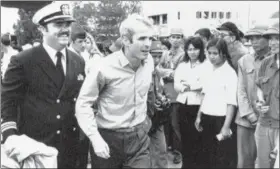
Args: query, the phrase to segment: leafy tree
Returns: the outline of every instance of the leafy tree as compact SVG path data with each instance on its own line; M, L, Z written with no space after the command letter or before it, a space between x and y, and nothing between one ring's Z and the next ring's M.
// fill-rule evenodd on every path
M20 9L18 10L19 18L20 18L17 23L13 27L15 31L15 34L17 37L18 44L21 46L26 44L28 43L32 44L33 40L42 38L40 31L38 30L36 25L32 22L32 18L36 10L28 11L27 13L24 9Z
M32 23L32 18L35 12L39 9L46 5L51 3L53 1L2 1L0 6L8 7L19 8L18 13L20 18L17 23L13 25L14 31L15 29L15 34L17 37L19 45L24 45L27 43L31 43L35 39L39 39L41 38L41 34L38 30L36 25Z
M119 28L120 24L129 14L134 13L139 13L141 9L140 6L140 1L127 1L113 0L115 1L109 0L101 0L103 1L95 2L83 3L80 1L73 2L74 6L74 12L73 10L74 17L80 25L81 25L94 36L96 37L96 41L104 43L109 43L113 40L117 39L119 35Z
M97 7L95 20L96 26L96 32L98 32L100 36L110 41L110 40L114 40L118 38L119 36L119 28L120 24L129 14L134 13L139 13L140 11L140 2L138 1L123 1L117 0L113 1L109 0L101 0Z

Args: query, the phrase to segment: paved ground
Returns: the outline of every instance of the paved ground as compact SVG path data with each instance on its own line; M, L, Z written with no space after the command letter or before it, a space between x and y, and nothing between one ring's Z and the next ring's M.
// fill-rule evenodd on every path
M174 164L173 162L173 158L174 158L172 153L170 151L168 154L168 168L181 168L182 167L182 163L178 164ZM87 168L91 168L91 166L89 163Z

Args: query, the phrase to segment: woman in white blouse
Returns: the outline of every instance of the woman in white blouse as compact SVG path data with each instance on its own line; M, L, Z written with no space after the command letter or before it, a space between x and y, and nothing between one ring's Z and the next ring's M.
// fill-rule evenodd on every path
M208 42L207 46L208 58L212 65L212 71L210 71L203 83L202 91L203 95L202 103L195 122L196 129L202 134L202 159L204 162L205 167L216 168L226 168L230 167L230 152L231 142L230 138L232 133L230 129L237 104L236 91L237 93L237 76L233 68L228 52L226 43L223 39L219 38L214 38Z
M197 160L201 159L197 155L200 151L201 144L200 143L200 138L199 134L196 130L194 124L201 101L202 80L204 75L209 71L206 65L204 50L204 45L203 40L199 37L190 37L185 41L184 48L185 54L183 62L180 63L177 68L174 75L174 87L178 94L176 101L180 103L179 110L178 108L180 119L180 129L182 140L183 168L190 168L197 167L201 163Z

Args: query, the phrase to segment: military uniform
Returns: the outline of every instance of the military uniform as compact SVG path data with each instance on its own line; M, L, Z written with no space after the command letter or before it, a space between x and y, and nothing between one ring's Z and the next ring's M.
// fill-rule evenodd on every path
M62 67L58 68L58 61L55 65L49 53L51 48L41 45L22 52L12 57L4 78L2 83L1 104L1 116L3 120L1 126L4 141L10 136L14 134L24 134L31 138L50 146L55 147L59 152L57 160L58 162L58 168L68 168L76 167L76 163L79 149L79 135L78 124L75 115L75 103L85 76L84 71L85 63L79 56L65 48L61 52L66 59L64 68L64 79L61 72ZM38 11L34 16L33 21L36 24L45 24L54 20L59 20L72 22L75 20L67 13L67 5L59 5L52 3Z
M248 120L248 116L259 115L254 107L253 103L256 98L256 94L257 92L255 82L256 77L260 67L262 60L269 55L268 43L266 47L264 47L262 54L252 53L246 55L239 59L238 64L238 92L237 90L238 104L239 108L237 112L236 119L235 121L237 125L237 141L238 161L237 168L255 168L256 152L256 145L254 136L255 130L255 126L252 122ZM267 26L261 25L257 25L244 34L246 37L255 36L260 36L267 28Z

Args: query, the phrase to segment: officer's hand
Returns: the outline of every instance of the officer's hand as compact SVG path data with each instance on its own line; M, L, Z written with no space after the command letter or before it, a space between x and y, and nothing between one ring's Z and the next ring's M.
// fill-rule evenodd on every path
M110 151L109 147L100 134L98 133L95 137L91 138L90 139L92 143L94 150L95 154L99 157L107 159L110 158Z
M203 130L203 129L200 123L201 123L201 118L199 117L197 117L195 121L195 128L196 128L198 132L202 132Z

